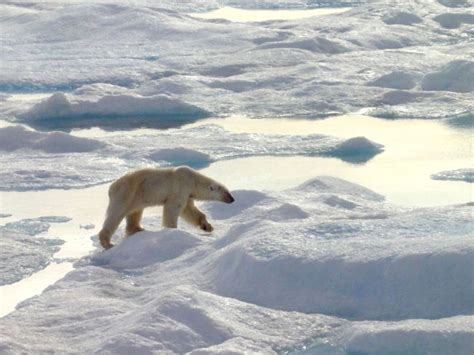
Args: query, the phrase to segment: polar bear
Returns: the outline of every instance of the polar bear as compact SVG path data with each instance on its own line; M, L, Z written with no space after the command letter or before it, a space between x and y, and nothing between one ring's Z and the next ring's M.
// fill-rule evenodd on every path
M177 228L177 220L180 215L188 222L199 227L205 231L210 232L214 229L207 220L206 215L195 206L194 200L211 200L231 203L235 200L226 187L214 180L186 166L172 168L148 168L128 173L112 183L109 189L109 202L103 227L99 234L100 242L105 249L112 248L111 237L123 219L126 218L126 237L144 229L140 226L140 222L144 208L163 204L163 226L169 228Z

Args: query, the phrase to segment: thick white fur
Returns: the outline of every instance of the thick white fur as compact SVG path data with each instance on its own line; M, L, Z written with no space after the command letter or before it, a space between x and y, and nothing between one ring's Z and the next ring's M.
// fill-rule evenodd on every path
M177 228L177 222L180 215L188 222L210 232L214 229L207 220L206 215L194 205L194 200L214 200L229 203L235 201L226 187L214 180L188 167L183 167L173 168L142 169L125 175L112 183L109 189L109 203L103 227L99 234L101 245L107 249L114 245L109 241L123 219L126 218L126 235L129 236L144 229L140 226L140 222L144 208L163 204L163 226L169 228Z

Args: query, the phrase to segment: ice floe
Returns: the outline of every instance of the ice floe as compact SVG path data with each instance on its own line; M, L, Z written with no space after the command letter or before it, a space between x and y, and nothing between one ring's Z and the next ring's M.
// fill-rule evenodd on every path
M472 294L474 245L472 241L472 208L471 204L421 209L406 209L386 204L381 196L361 186L330 177L317 177L300 186L277 193L249 191L235 192L237 206L227 215L213 203L203 204L217 227L212 235L200 234L195 229L182 225L180 230L145 231L123 240L107 252L99 251L77 263L75 270L37 297L24 302L13 312L0 321L0 348L7 353L31 351L131 353L170 352L204 354L234 351L267 353L290 352L313 353L327 349L335 353L360 352L373 353L391 351L423 353L438 350L468 355L472 346ZM145 228L159 229L159 221L144 220Z
M300 155L337 157L343 160L358 163L366 162L383 151L383 146L361 137L344 140L329 136L319 135L294 136L241 133L231 133L216 125L204 125L195 127L160 131L147 131L138 137L134 135L113 135L99 139L80 138L61 132L42 133L29 131L21 127L12 127L0 128L0 135L15 137L0 143L7 152L0 156L0 166L8 166L0 175L0 190L36 190L52 188L70 188L90 186L109 181L123 175L126 171L148 166L173 166L185 164L198 168L202 168L217 160L263 155L284 156ZM45 152L17 149L26 147L39 149L38 146L44 147ZM56 144L59 140L65 144ZM70 154L56 154L66 152Z
M436 180L440 180L463 181L473 183L474 181L474 168L466 168L464 169L460 169L440 172L432 175L432 178Z
M0 286L16 282L46 267L51 261L52 255L59 250L64 241L58 239L54 239L31 236L40 232L37 226L23 224L19 225L18 224L0 227Z

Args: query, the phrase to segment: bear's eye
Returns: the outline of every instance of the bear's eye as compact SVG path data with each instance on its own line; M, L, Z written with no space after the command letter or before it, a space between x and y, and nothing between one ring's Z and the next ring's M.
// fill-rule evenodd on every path
M211 190L209 191L214 191L215 190L214 186L210 185L209 189Z

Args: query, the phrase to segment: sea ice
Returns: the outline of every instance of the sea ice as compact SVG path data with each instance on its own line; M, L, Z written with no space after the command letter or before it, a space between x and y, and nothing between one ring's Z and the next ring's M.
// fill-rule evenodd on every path
M96 228L95 227L95 225L91 223L86 223L88 224L81 224L80 227L81 229L85 229L87 230Z
M470 183L474 183L474 168L467 168L465 169L460 169L449 171L445 171L434 174L431 177L436 180L445 180L460 181L464 181Z
M29 225L27 229L25 224L21 224L18 229L18 225L13 225L0 227L0 286L16 282L47 266L50 262L53 254L59 250L64 241L58 239L54 239L37 237L32 237L31 227L34 229L34 235L39 232L37 227ZM25 233L25 229L29 230L31 233Z
M20 149L26 149L34 151L42 151L48 153L77 153L94 151L104 147L104 144L96 140L85 138L76 137L62 132L55 132L45 133L29 130L21 126L10 126L8 127L0 128L0 150L11 152Z
M281 117L314 118L356 111L375 106L393 90L406 90L408 94L376 110L366 111L378 116L389 110L392 117L442 118L472 111L472 45L470 27L474 14L469 3L420 0L406 2L394 1L369 3L340 14L295 20L248 23L197 19L172 10L215 8L221 5L237 5L241 7L314 7L314 2L299 1L267 2L213 1L180 3L160 2L161 9L148 2L138 2L139 7L117 0L115 4L84 2L80 4L1 4L0 30L7 35L0 41L4 66L0 89L5 92L55 92L42 103L32 100L16 101L7 96L0 106L0 114L11 120L19 120L48 129L80 127L94 123L105 124L115 117L115 123L130 126L173 125L173 121L195 120L213 114L219 116L242 114L252 117Z
M125 135L114 135L98 139L82 138L59 132L43 133L28 131L18 126L0 128L0 134L8 137L10 132L17 138L0 143L6 151L0 158L0 167L6 167L0 174L0 190L24 190L58 188L73 188L89 186L113 180L128 170L152 166L172 166L187 164L199 168L206 166L213 161L243 157L268 155L281 156L303 155L308 156L329 156L356 163L366 162L383 151L383 146L361 137L345 140L323 135L296 136L240 133L231 133L216 125L204 125L197 127L159 131L146 131L140 137ZM31 150L18 148L28 148L35 147L41 142L50 142L50 137L58 137L66 144L41 144L47 151L33 154ZM185 147L179 146L180 141Z
M4 227L0 227L1 229L5 228L11 230L13 230L25 235L34 236L48 231L50 227L50 223L63 223L67 222L72 219L68 217L56 216L46 216L44 217L25 219L19 221L7 223Z
M385 204L382 196L363 187L330 177L317 177L295 188L279 192L236 191L236 205L229 205L231 214L221 214L227 209L214 203L202 204L216 227L213 235L201 234L193 227L180 224L182 229L141 232L118 242L113 249L97 252L77 263L74 271L36 297L20 304L17 310L0 320L0 349L4 352L99 352L122 353L139 352L216 353L233 351L310 353L323 349L338 353L359 352L374 353L391 351L421 353L441 351L469 354L473 344L472 318L474 273L471 266L474 255L472 204L420 209L407 209ZM159 220L151 223L147 218L143 224L148 228L159 229Z
M113 117L149 117L149 120L164 120L168 122L172 125L176 125L180 122L189 122L204 117L208 117L210 113L197 107L186 103L177 98L170 97L166 95L159 95L144 97L136 95L113 95L103 96L96 101L69 101L64 94L56 93L46 100L35 105L28 111L18 116L21 121L25 121L31 124L32 126L61 127L84 125L84 123L78 123L83 120L96 122L102 118ZM59 122L62 120L69 120L74 123Z

